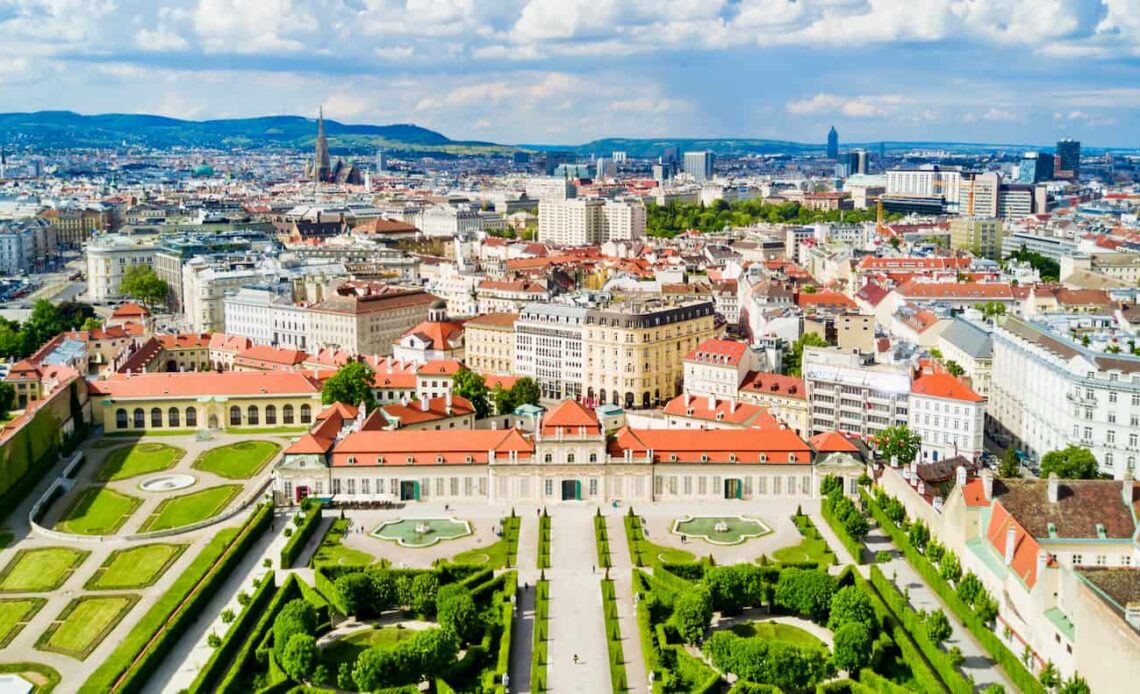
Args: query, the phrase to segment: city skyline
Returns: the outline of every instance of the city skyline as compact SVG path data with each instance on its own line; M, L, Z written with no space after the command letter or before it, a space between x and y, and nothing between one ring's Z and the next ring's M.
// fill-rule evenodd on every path
M151 113L189 119L243 117L282 113L312 115L322 103L329 118L350 123L415 123L455 138L508 143L578 144L603 137L764 138L823 143L829 125L836 125L843 142L893 140L1043 144L1069 136L1091 146L1140 147L1136 116L1140 89L1135 89L1140 11L1113 0L1081 2L934 2L919 16L900 2L745 2L691 0L659 7L639 2L378 2L276 0L254 4L231 1L83 3L8 0L0 7L0 80L9 110L69 109L82 113Z

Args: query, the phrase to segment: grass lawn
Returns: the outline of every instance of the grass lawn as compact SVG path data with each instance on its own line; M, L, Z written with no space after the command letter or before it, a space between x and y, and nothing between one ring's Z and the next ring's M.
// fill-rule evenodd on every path
M105 590L139 588L151 585L182 553L186 549L186 545L178 544L149 544L113 552L86 583L85 588L89 590Z
M38 663L26 662L0 663L0 673L7 674L18 674L34 685L33 694L50 694L61 681L59 673L52 668Z
M230 479L248 479L259 473L281 448L277 443L267 441L254 440L238 442L214 448L201 454L192 467Z
M810 519L806 516L799 516L793 518L803 538L799 544L781 548L773 552L772 559L780 563L802 563L813 562L824 566L831 565L835 560L834 554L820 534L811 524Z
M364 566L372 564L376 561L376 557L365 552L343 546L342 541L348 527L348 519L336 519L315 553L312 562L313 566L326 566L330 565L351 566Z
M141 526L140 532L149 532L181 527L212 517L225 508L229 503L242 489L242 485L233 484L211 487L195 492L166 499L161 502Z
M402 629L395 626L387 626L377 629L365 629L351 634L328 645L321 653L321 660L331 672L336 672L340 662L354 663L360 653L373 646L386 647L392 646L413 636L417 631L409 629Z
M21 599L10 599L0 600L0 648L4 648L17 636L27 623L46 603L46 599L40 598L25 598Z
M183 449L160 443L146 442L112 450L107 456L95 476L95 480L104 482L125 479L145 474L166 470L174 466L186 453Z
M82 492L56 524L55 529L72 533L88 535L106 535L115 533L143 501L139 498L124 494L106 487L90 487Z
M139 598L133 595L117 595L113 596L86 596L75 599L65 607L57 619L41 636L36 645L38 649L59 652L83 660L103 640L125 615Z
M749 638L758 638L770 641L780 641L800 647L826 649L826 644L815 636L795 626L771 622L749 622L732 626L731 631L738 636Z
M36 549L22 550L16 554L0 574L0 591L11 592L38 592L51 591L59 588L88 555L90 552L64 547L49 547Z

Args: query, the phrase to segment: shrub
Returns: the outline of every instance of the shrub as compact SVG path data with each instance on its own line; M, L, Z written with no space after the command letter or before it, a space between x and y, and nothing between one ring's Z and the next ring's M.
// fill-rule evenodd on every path
M929 613L924 621L926 633L932 642L939 645L952 635L952 629L948 619L945 614L940 608Z
M372 589L373 583L369 575L364 572L355 572L340 576L334 583L342 601L342 606L346 610L346 614L364 618L371 616L374 612L373 606L374 602Z
M826 620L835 588L835 579L825 571L816 569L800 569L792 568L781 571L774 598L776 605L821 623Z
M847 586L835 593L831 599L828 626L832 631L837 631L843 626L850 623L860 623L873 635L873 630L875 623L875 615L869 596L863 591L854 586ZM857 671L859 667L845 668L852 672Z
M984 587L978 577L971 571L965 574L958 585L958 594L966 604L973 605L978 597L984 591Z
M442 627L451 629L463 642L469 641L476 629L480 624L480 614L469 589L457 584L448 584L439 589L435 607L438 622Z
M738 613L743 607L760 605L763 598L763 581L761 568L748 564L710 567L704 574L704 583L708 587L714 610L730 614Z
M315 639L311 634L294 633L289 638L282 651L279 661L282 668L291 679L300 682L307 678L313 670L317 659L317 651Z
M250 603L251 598L249 593L245 591L240 591L237 596L237 600L240 606L245 607Z
M303 599L295 599L285 605L274 621L273 626L273 641L275 654L280 662L283 655L285 647L293 635L298 634L312 635L316 632L317 620L316 611L310 603Z
M222 639L215 632L210 632L207 637L207 644L210 648L215 649L222 645Z
M280 567L289 568L298 558L312 536L319 527L322 514L322 508L320 503L309 503L303 514L294 515L294 523L297 527L296 533L290 528L285 529L287 540L280 553Z
M850 621L845 623L834 632L834 660L836 667L849 673L854 673L871 663L872 643L871 633L864 623L856 621Z
M341 662L338 669L337 678L337 685L340 689L349 690L356 690L357 686L352 676L352 666L347 662Z
M699 643L710 624L713 610L710 596L706 588L701 586L692 589L679 596L674 605L672 622L680 636L689 644Z

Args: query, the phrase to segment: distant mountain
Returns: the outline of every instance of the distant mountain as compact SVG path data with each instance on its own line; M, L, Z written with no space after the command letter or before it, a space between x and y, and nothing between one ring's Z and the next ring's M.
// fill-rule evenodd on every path
M668 149L674 148L679 156L686 151L711 151L721 156L739 156L751 154L791 154L821 153L825 151L825 142L807 143L782 140L741 138L605 138L578 145L518 145L522 148L549 151L567 150L586 156L592 155L607 156L616 151L624 151L632 158L656 158ZM884 141L886 142L841 142L841 150L863 148L876 153L881 143L889 151L920 149L935 149L966 154L986 152L1036 150L1038 146L1022 144Z
M252 118L196 121L141 114L120 114L82 115L68 111L42 111L31 113L0 113L0 142L30 144L41 147L116 147L125 144L158 147L285 147L301 149L313 147L317 128L315 119L292 116L272 116ZM325 128L333 153L362 153L382 146L395 152L424 153L435 152L457 154L514 150L491 143L474 141L453 141L441 133L411 124L378 125L348 124L326 119Z

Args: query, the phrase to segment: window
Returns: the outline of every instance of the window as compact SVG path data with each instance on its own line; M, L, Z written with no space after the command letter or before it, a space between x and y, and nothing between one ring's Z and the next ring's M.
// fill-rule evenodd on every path
M274 405L271 404L266 406L265 411L265 423L268 425L275 425L277 422L277 411Z
M1083 558L1081 554L1075 553L1072 556L1072 566L1081 566Z
M332 481L332 494L336 495L341 493L341 479L335 477Z
M698 477L698 494L703 495L707 494L707 480L706 476L702 475Z
M258 408L254 405L250 405L247 409L247 418L248 424L252 425L256 425L260 423L259 413Z
M1107 555L1096 555L1096 566L1101 567L1107 565Z
M356 494L356 486L354 477L347 480L347 494L352 495Z
M176 407L171 407L168 411L168 425L171 427L180 427L180 412Z
M294 424L294 407L290 404L285 404L282 409L282 418L284 424Z
M570 452L567 456L567 463L571 463L569 464L575 463L575 454Z
M548 453L544 454L544 463L552 463L552 455L551 453Z
M469 497L473 495L473 478L467 476L464 480L464 495Z
M302 404L300 408L300 420L302 424L307 424L311 423L312 417L311 406L308 404Z
M444 486L444 479L441 477L437 477L435 480L435 496L442 496L444 492L443 488Z
M197 426L197 413L195 407L187 407L185 413L185 417L186 425L192 427Z
M684 476L683 479L683 495L692 495L692 476Z
M758 476L757 479L757 495L767 495L767 476Z
M123 429L128 428L129 419L126 409L120 408L116 412L116 428Z
M361 480L361 493L364 495L370 495L370 478L365 478Z
M598 493L598 480L595 478L590 478L589 481L589 492L588 492L590 496L596 496Z
M544 496L553 496L553 480L547 478L544 482Z
M1123 555L1120 559L1121 566L1128 567L1132 566L1132 557L1128 555Z
M1108 444L1115 444L1115 430L1109 429L1106 433L1106 440Z
M590 453L589 456L589 462L592 463L596 463L597 461L597 454L595 453Z
M241 408L235 405L230 407L229 414L229 420L230 426L241 426Z
M451 496L458 496L459 492L459 477L451 477L449 481L449 492Z
M140 429L145 428L145 416L144 412L140 407L133 410L133 427Z

